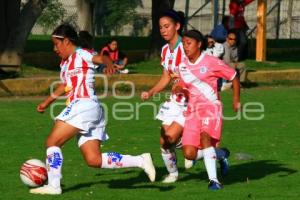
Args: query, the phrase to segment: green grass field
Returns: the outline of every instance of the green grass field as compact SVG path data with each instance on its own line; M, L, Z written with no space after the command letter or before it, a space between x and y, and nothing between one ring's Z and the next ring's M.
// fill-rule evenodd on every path
M48 112L42 115L35 112L35 107L40 99L0 99L0 131L1 135L0 146L1 155L0 166L0 199L6 200L11 199L102 199L126 199L130 200L151 199L159 200L174 199L299 199L300 180L299 169L300 139L299 134L300 126L299 117L300 87L287 88L283 87L269 88L249 89L242 91L242 99L243 103L256 102L263 103L265 112L261 113L247 113L247 117L257 117L264 113L264 119L257 121L245 120L245 113L241 120L228 120L224 121L222 146L228 147L231 151L230 162L231 166L229 176L219 178L224 184L224 189L219 191L207 191L207 177L203 162L199 161L192 169L184 171L182 155L178 150L178 162L180 173L180 179L176 184L165 185L161 183L162 177L166 172L160 157L159 142L159 122L154 120L151 107L146 105L140 108L139 115L131 113L114 113L119 117L134 117L129 121L122 121L113 119L112 106L117 102L124 101L109 97L101 101L109 108L108 114L109 118L107 128L111 139L104 144L103 151L116 151L126 154L139 154L143 152L151 152L157 169L157 182L149 183L145 174L140 169L127 169L113 170L93 169L86 166L77 147L75 139L68 142L63 148L64 160L62 185L64 193L58 197L32 195L28 193L28 189L19 179L19 168L25 160L32 158L44 159L45 151L43 147L45 139L53 123ZM222 96L224 103L224 115L227 117L235 115L231 110L231 92L225 92ZM252 159L248 160L237 160L237 153L243 153L251 155ZM138 97L125 101L132 104L136 108L140 103ZM61 107L53 110L57 113ZM158 105L161 100L155 101ZM251 109L257 109L253 105ZM244 108L244 112L249 108Z

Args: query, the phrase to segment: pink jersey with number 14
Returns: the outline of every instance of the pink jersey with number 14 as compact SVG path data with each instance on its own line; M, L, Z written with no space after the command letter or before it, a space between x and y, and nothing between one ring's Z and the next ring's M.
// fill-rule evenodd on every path
M217 102L219 98L217 87L217 82L218 78L222 78L226 80L233 80L236 75L235 70L226 65L223 61L215 57L204 54L201 54L194 64L187 59L179 65L179 69L180 77L189 91L190 94L189 99L189 105L196 103L207 103L209 104Z

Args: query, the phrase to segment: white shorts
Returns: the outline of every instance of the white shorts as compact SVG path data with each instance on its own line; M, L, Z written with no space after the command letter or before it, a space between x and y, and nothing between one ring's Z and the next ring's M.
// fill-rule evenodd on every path
M165 101L160 108L159 112L156 117L156 119L161 120L163 125L170 125L173 123L171 122L176 122L182 126L184 128L185 118L183 114L183 113L186 109L186 106L182 105L179 105L178 103L171 101Z
M95 100L89 99L75 99L54 119L63 121L81 130L77 135L78 143L79 147L86 142L90 140L97 140L104 141L108 139L108 136L105 131L105 121L104 110L102 106Z

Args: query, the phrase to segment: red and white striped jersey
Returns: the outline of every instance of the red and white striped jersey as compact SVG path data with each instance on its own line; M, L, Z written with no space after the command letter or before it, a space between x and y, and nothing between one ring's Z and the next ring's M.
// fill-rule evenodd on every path
M90 51L78 48L72 55L70 55L68 59L62 60L60 65L61 69L60 76L61 81L66 85L65 90L67 98L67 104L68 104L75 99L84 98L88 98L92 99L97 100L97 97L95 93L94 86L95 85L94 70L97 66L92 63L93 54Z
M174 81L177 79L178 79L179 75L178 67L180 63L184 61L185 57L185 55L183 47L181 40L180 41L177 45L174 50L171 50L169 46L169 44L167 44L162 47L161 56L161 65L163 66L164 70L167 70Z

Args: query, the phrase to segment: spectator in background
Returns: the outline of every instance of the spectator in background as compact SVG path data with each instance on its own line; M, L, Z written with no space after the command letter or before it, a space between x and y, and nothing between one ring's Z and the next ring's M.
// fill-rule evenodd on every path
M216 41L219 43L224 43L226 41L227 33L229 29L229 18L231 18L227 15L222 18L222 23L217 25L218 26L215 26L213 30L212 30L210 34L215 40Z
M206 53L208 55L210 55L216 57L220 59L222 59L224 53L224 49L223 44L216 42L213 36L211 35L206 35L205 37L207 44L206 50L203 52ZM221 78L219 78L217 82L217 86L218 91L220 91L223 84L223 82L227 82ZM226 30L226 34L225 39L226 41L227 32Z
M224 48L222 44L215 41L215 40L211 35L207 35L205 36L207 43L207 47L205 51L203 52L205 53L212 56L222 59L222 57L224 53Z
M249 28L246 22L244 17L245 7L249 4L255 0L231 0L229 5L230 15L229 28L231 29L235 29L237 30L238 42L238 56L240 61L245 59L247 58L248 50L247 34L245 33L247 32Z
M229 30L228 33L228 35L225 43L223 43L224 49L223 61L228 65L236 70L241 83L244 83L246 78L246 69L244 63L240 62L239 62L237 42L237 35L235 30ZM231 88L230 82L223 84L221 90L225 90Z
M123 52L119 51L117 39L111 39L106 45L106 46L101 49L100 54L103 58L104 65L100 66L100 71L105 71L105 68L109 68L115 70L115 73L122 73L126 74L130 71L129 70L125 68L128 62L128 58L127 57Z

